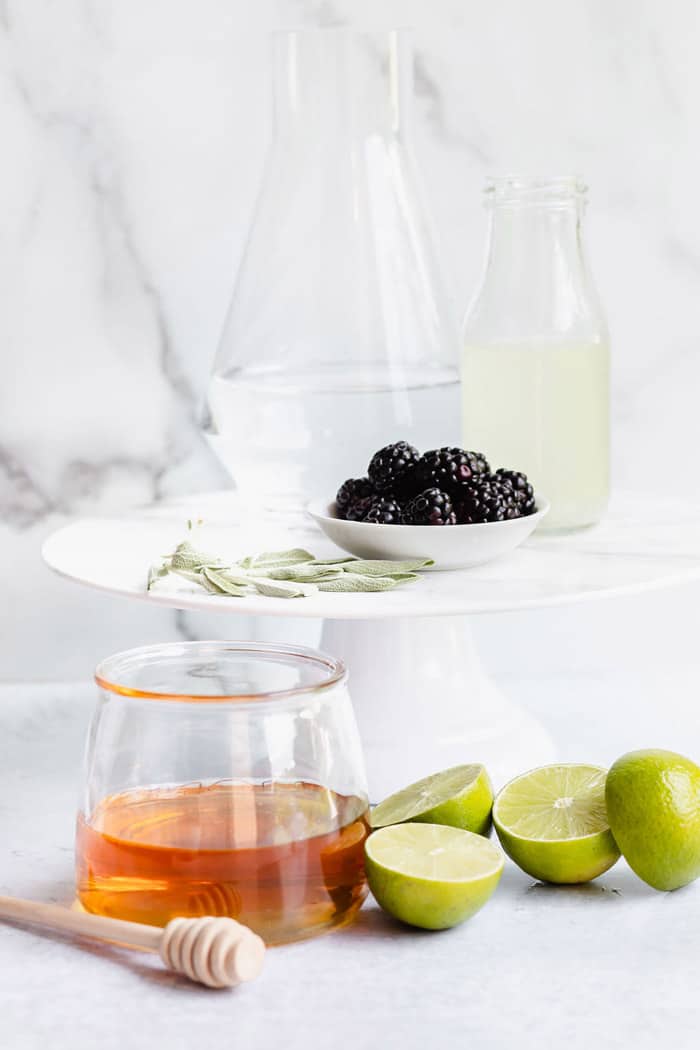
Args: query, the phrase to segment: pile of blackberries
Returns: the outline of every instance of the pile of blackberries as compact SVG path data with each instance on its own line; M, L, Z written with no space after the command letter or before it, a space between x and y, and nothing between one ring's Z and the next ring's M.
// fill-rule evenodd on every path
M365 477L349 479L342 484L336 496L336 511L342 519L380 524L426 525L447 525L502 521L526 516L536 512L534 490L524 473L501 468L493 473L486 458L480 453L447 447L428 451L422 455L404 440L381 448L371 459Z

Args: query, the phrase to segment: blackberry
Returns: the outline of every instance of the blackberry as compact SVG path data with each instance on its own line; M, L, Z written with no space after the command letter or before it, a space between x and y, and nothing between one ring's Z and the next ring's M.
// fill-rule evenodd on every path
M376 494L356 498L349 506L344 514L347 521L363 521L371 506L373 501L376 496Z
M412 488L411 479L420 456L417 450L405 441L399 442L386 446L375 453L369 464L368 473L370 479L378 492L399 494L403 492L407 492Z
M339 517L346 518L350 509L357 501L370 500L375 494L374 487L368 478L350 478L341 485L336 495L336 506Z
M487 476L476 480L462 489L456 507L457 521L463 524L503 521L519 517L520 513L512 485L510 481Z
M526 516L535 512L536 505L533 486L529 483L526 473L501 468L497 470L495 477L509 482L512 486L516 503L519 510L520 516Z
M404 523L414 525L456 525L456 516L454 512L450 496L438 488L434 487L425 490L411 500L404 510Z
M373 499L363 521L381 524L402 524L402 510L400 504L395 500L389 497L379 496Z
M510 520L521 516L520 508L511 480L492 476L489 481L489 487L491 491L492 499L505 509L505 519Z
M486 458L480 453L457 448L444 447L426 452L420 459L416 468L418 481L422 487L437 487L456 496L462 487L470 484L474 479L490 474L490 468Z

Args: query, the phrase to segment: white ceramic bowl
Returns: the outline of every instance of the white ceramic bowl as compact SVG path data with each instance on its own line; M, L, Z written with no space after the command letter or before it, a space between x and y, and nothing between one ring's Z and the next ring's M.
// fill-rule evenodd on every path
M398 560L423 557L434 559L434 570L461 569L487 563L507 554L525 541L535 529L549 509L549 501L537 496L538 511L529 516L501 522L446 526L422 526L390 525L348 521L336 517L335 502L322 499L312 501L308 507L309 513L328 537L341 549L360 558Z

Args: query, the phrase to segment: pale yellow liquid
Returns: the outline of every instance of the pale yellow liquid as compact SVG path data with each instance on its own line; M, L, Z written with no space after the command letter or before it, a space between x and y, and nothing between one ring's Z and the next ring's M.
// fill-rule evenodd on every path
M537 492L547 497L553 505L542 527L566 529L592 524L602 516L609 497L609 349L606 343L468 345L464 348L462 381L464 442L467 448L483 451L493 468L504 467L526 471Z

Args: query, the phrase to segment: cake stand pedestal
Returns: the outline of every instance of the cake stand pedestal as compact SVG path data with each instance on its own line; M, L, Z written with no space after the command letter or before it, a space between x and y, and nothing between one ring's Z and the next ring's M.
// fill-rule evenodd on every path
M425 573L420 581L382 594L321 594L305 599L224 598L189 588L177 579L172 590L146 593L147 568L185 537L187 519L204 519L199 545L205 550L232 560L257 551L304 546L325 558L338 551L310 522L284 527L277 521L248 521L238 518L232 493L215 493L157 505L119 518L78 520L54 533L43 546L44 560L59 574L92 587L153 604L216 614L219 636L289 640L289 625L263 623L258 617L293 617L294 640L320 647L348 662L350 687L366 755L371 796L375 799L416 778L458 762L484 761L496 782L556 757L551 739L538 723L499 690L482 669L468 620L471 615L551 606L631 594L700 579L700 507L654 504L631 497L617 497L606 519L597 527L566 535L535 534L527 543L499 562L468 570Z
M523 762L535 766L554 760L555 752L551 737L540 724L510 700L484 672L468 617L429 618L371 621L324 620L320 648L342 658L351 670L351 692L365 753L370 785L377 799L425 774L465 762L479 761L486 765L493 779L500 784L523 769Z

